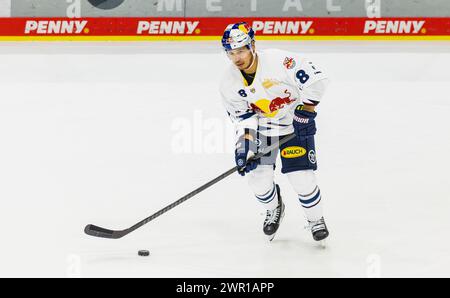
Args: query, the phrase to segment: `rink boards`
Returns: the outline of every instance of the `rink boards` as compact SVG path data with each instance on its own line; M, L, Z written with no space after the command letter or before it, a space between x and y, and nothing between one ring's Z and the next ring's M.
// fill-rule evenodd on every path
M183 41L216 40L221 37L224 29L228 24L241 21L246 21L253 27L259 39L264 40L450 40L450 18L363 18L359 17L331 18L296 18L268 17L248 18L198 17L192 18L174 17L138 18L132 17L68 18L34 18L22 17L20 18L0 18L0 40L7 41L151 41Z

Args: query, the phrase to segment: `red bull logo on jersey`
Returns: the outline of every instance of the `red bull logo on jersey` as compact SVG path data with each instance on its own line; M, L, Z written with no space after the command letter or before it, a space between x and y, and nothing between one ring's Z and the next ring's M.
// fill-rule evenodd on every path
M306 153L306 149L302 147L296 146L291 146L293 147L288 147L282 150L281 155L284 158L290 159L293 158L297 158L305 155Z
M380 20L374 21L376 20L369 20L365 22L364 34L370 33L379 34L411 34L426 33L426 29L424 27L426 21L392 21Z
M257 113L269 118L273 118L274 117L278 114L279 110L292 103L297 99L291 99L291 93L286 90L285 91L286 97L278 97L274 99L270 100L266 99L261 99L250 105L253 110Z

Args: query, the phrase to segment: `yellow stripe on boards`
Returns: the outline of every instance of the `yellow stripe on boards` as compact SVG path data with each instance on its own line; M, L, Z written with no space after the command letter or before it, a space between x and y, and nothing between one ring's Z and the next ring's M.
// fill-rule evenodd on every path
M0 41L66 41L137 41L135 42L144 41L199 41L220 40L222 36L0 36ZM257 40L272 41L289 41L293 40L297 41L306 40L324 40L337 41L341 40L346 41L350 40L369 41L450 41L450 35L442 36L421 36L402 35L388 36L389 35L380 36L327 36L295 35L297 36L257 36Z

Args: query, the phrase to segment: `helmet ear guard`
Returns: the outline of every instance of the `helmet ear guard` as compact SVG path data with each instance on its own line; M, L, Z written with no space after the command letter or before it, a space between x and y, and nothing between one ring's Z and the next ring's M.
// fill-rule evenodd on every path
M255 41L254 38L251 43L247 46L248 49L252 51L253 55L254 54L256 53L254 45Z

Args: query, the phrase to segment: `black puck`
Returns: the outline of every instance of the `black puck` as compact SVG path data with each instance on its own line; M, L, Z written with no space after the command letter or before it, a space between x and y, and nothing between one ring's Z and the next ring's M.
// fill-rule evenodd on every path
M139 256L149 256L150 254L148 250L139 250L138 253Z

